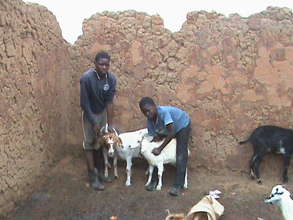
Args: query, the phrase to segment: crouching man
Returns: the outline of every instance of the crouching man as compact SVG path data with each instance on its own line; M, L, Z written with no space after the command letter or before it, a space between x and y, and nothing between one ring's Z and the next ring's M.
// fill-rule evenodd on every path
M176 149L176 177L175 182L169 193L170 195L175 196L180 195L184 185L185 178L187 165L188 153L188 140L190 135L191 129L191 121L189 115L184 111L176 107L168 106L156 106L152 98L148 97L143 97L139 103L140 109L147 119L147 126L149 135L153 136L153 141L159 141L164 138L163 144L157 148L153 149L152 153L158 156L168 143L175 137L177 142ZM151 182L146 188L149 192L155 190L158 182L158 171L155 167L153 174Z
M102 158L100 153L100 158L95 158L96 150L100 150L101 146L98 146L97 138L99 134L100 129L108 123L110 129L112 129L113 109L113 100L116 90L116 77L109 71L110 61L110 57L108 53L101 50L96 56L94 62L95 68L87 70L80 79L80 103L82 111L82 121L84 138L83 143L83 147L85 151L85 155L89 179L90 184L93 189L100 190L104 190L104 186L100 181L109 181L109 179L105 179L101 170L96 169L97 164L94 163L97 162L99 167L102 167L103 158Z

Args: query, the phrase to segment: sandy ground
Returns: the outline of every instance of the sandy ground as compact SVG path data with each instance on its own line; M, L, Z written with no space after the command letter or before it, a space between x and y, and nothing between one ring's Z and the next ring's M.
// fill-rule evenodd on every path
M270 192L272 187L279 182L279 177L274 177L264 176L264 183L260 185L248 178L248 174L231 173L224 175L218 176L202 169L190 168L189 173L189 188L179 197L175 197L169 196L168 192L173 183L175 167L167 166L163 179L163 187L161 191L149 192L144 189L144 184L146 180L145 172L147 165L145 161L138 159L134 160L133 179L133 185L129 187L124 186L125 178L125 161L119 161L119 171L120 177L111 183L107 183L105 191L95 191L87 186L87 176L85 170L85 164L83 158L79 155L69 155L60 161L48 174L47 181L27 200L18 205L18 209L7 218L9 220L47 220L107 220L112 216L118 216L118 220L163 220L166 216L166 209L173 213L183 213L187 214L191 207L195 204L205 195L211 190L217 189L223 192L219 201L225 208L224 215L219 219L224 220L256 220L259 218L265 220L281 220L281 214L277 207L262 202ZM290 190L290 184L286 186Z

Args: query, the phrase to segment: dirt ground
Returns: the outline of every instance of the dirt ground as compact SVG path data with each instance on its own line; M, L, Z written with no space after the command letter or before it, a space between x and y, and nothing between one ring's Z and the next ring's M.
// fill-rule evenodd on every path
M95 191L86 186L87 179L84 160L80 155L69 155L60 161L48 174L47 181L27 200L21 203L15 211L7 220L107 220L112 216L118 216L118 220L163 220L166 216L166 209L173 213L183 213L187 214L191 207L197 203L208 191L217 189L223 192L219 201L225 208L224 215L219 219L224 220L281 220L281 214L277 207L264 203L263 201L270 191L273 185L279 182L279 177L274 177L264 176L264 182L261 186L249 179L246 173L242 174L230 173L227 175L218 176L203 169L189 168L189 189L185 191L183 195L179 197L171 197L168 193L173 181L175 168L171 166L167 166L163 179L163 187L161 191L149 192L144 189L144 185L146 178L144 173L147 167L146 161L136 159L134 162L133 177L133 185L129 187L124 186L125 178L125 161L119 161L119 171L120 177L111 183L107 183L105 191Z

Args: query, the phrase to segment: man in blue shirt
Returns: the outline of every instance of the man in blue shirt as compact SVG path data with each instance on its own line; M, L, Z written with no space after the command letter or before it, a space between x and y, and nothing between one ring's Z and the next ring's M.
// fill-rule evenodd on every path
M188 153L188 140L190 135L191 127L191 121L189 115L184 111L176 107L168 106L156 106L152 98L148 97L145 97L140 100L139 105L142 112L147 118L147 126L149 135L153 136L153 141L159 141L164 138L163 144L157 148L153 149L152 154L159 155L166 145L170 142L172 138L176 138L177 143L176 148L176 178L174 186L171 189L169 193L173 196L177 196L181 194L181 191L184 185L185 178L187 165ZM145 188L149 191L155 190L158 181L157 170L156 168L153 173L152 180L150 184Z
M116 90L116 78L109 70L110 62L111 58L107 52L101 51L97 53L94 61L95 67L94 69L90 69L84 73L80 80L80 103L82 110L82 121L84 138L83 145L85 152L86 161L90 183L91 187L97 190L104 190L104 185L100 182L99 178L102 179L102 176L95 167L96 166L95 162L102 162L102 156L100 159L96 157L96 151L102 147L98 146L97 139L100 129L108 123L110 130L112 127L112 123L114 111L113 110L113 101Z

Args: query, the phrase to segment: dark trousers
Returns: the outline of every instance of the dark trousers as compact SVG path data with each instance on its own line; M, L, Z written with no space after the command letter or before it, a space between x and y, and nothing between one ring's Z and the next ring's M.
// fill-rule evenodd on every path
M94 162L94 164L97 169L99 173L104 173L105 166L104 163L104 159L103 154L102 147L97 150L93 150Z
M191 131L191 123L188 123L190 124L186 127L180 130L175 136L177 142L176 149L176 175L174 187L175 186L183 187L185 182L185 178L187 165L188 155L188 144L189 138ZM155 167L153 173L151 182L158 182L158 171L157 167Z

